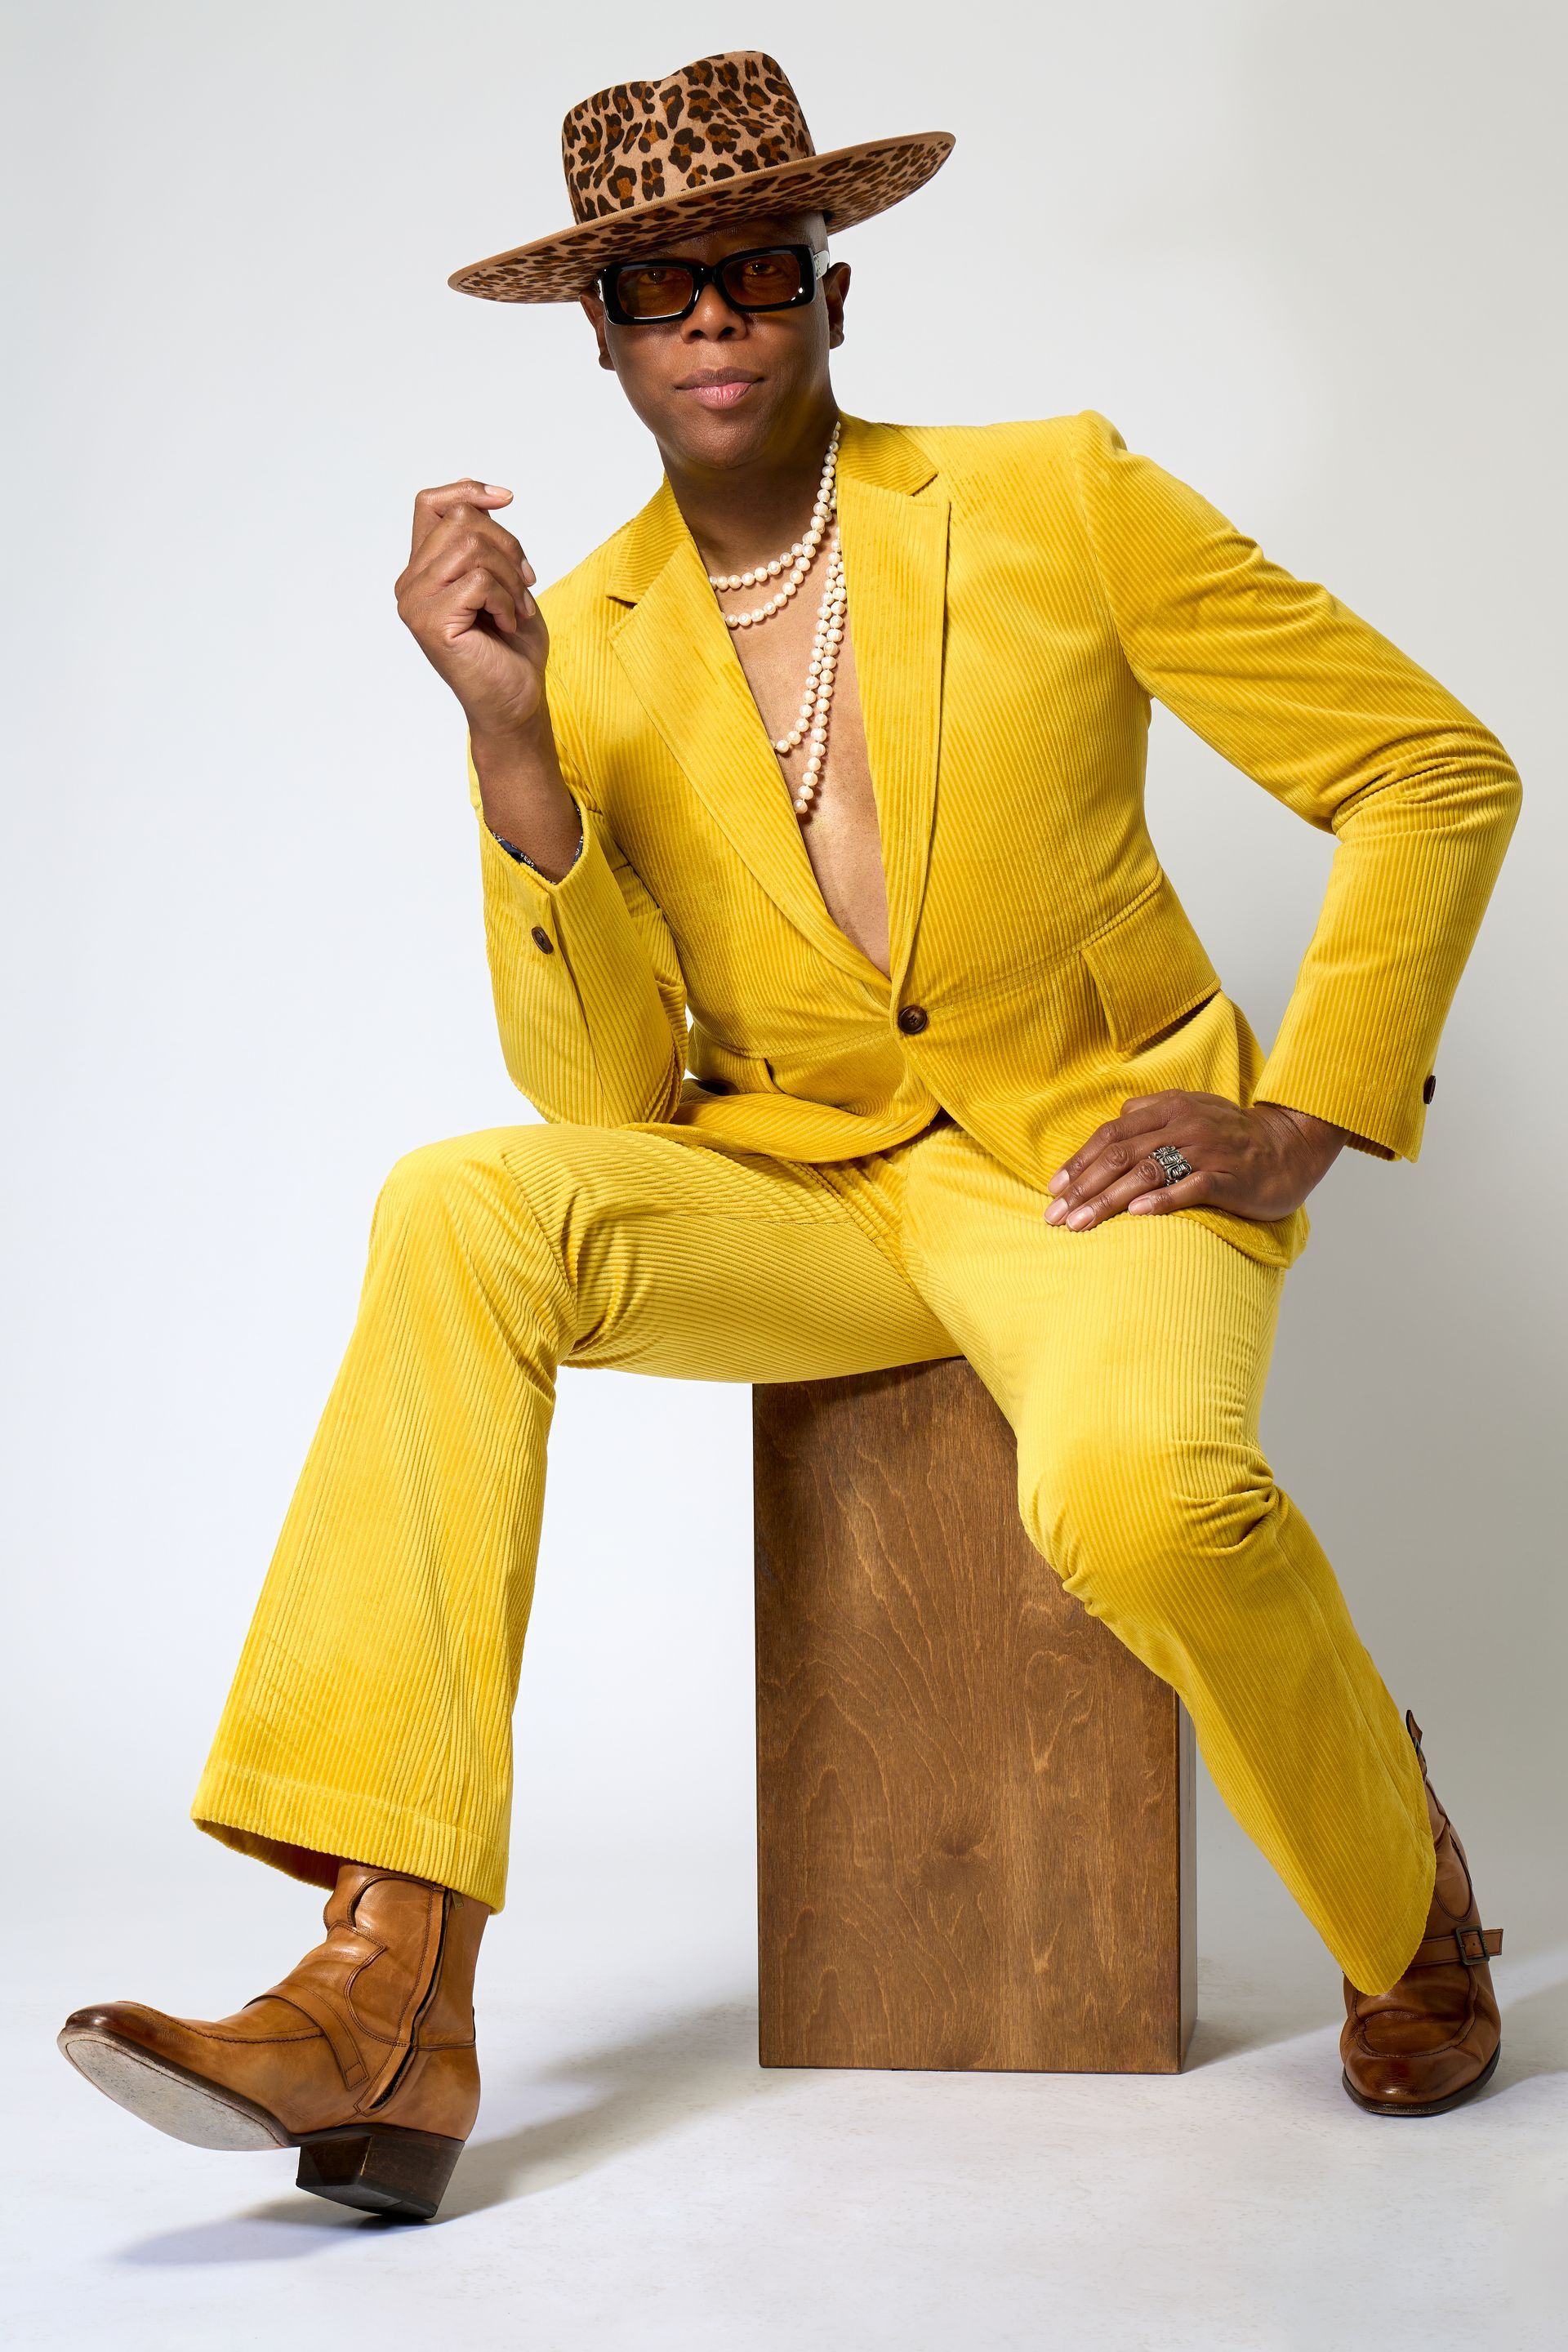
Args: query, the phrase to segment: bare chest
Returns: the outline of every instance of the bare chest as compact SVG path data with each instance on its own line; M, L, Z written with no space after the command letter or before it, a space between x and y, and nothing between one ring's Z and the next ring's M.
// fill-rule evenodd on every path
M824 901L835 922L882 972L889 971L889 923L885 874L854 656L852 623L846 625L832 699L826 761L811 807L796 822ZM807 591L763 625L732 632L731 639L770 739L776 743L797 722L821 594L816 573ZM795 794L805 771L805 751L775 755L781 774L781 791Z

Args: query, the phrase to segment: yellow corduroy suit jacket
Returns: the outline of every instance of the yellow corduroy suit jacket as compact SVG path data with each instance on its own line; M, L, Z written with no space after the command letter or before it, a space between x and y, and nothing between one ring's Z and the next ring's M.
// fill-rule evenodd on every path
M488 954L508 1070L543 1116L827 1163L884 1149L916 1133L942 1105L1011 1171L1037 1186L1128 1097L1172 1087L1272 1099L1342 1125L1381 1157L1417 1157L1438 1036L1518 813L1520 781L1497 739L1428 675L1322 588L1283 572L1205 499L1126 445L1101 415L979 428L908 428L843 419L837 508L854 649L888 884L891 970L885 977L828 916L759 711L668 481L637 517L540 599L552 635L547 692L564 774L585 830L577 862L555 883L508 857L480 823ZM1337 844L1326 899L1268 1060L1163 872L1144 822L1143 788L1151 697ZM1308 1235L1305 1210L1267 1224L1204 1205L1186 1211L1268 1264L1289 1265Z

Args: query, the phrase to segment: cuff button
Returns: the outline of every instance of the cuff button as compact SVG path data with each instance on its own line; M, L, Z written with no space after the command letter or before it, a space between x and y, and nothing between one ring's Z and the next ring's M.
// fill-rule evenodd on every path
M1425 1079L1422 1089L1422 1098L1424 1103L1430 1103L1435 1094L1436 1082L1435 1075L1429 1074Z
M531 936L537 948L546 954L554 952L553 944L547 931L542 926L535 924L531 930Z

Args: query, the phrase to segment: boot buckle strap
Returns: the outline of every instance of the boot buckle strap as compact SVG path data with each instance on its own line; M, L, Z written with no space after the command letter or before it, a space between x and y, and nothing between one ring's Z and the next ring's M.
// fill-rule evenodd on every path
M1458 1962L1470 1968L1482 1968L1500 1951L1504 1931L1473 1926L1463 1926L1425 1937L1409 1963L1410 1968L1453 1966Z

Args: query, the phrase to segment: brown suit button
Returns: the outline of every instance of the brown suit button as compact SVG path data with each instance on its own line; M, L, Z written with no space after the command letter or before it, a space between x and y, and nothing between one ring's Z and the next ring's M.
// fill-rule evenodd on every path
M928 1027L929 1016L926 1009L918 1004L909 1004L900 1008L897 1015L896 1024L899 1030L907 1034L918 1034Z
M1430 1103L1435 1094L1436 1082L1435 1075L1428 1074L1424 1082L1422 1091L1423 1103Z
M553 944L547 931L541 925L531 926L531 936L534 943L543 953L553 953Z

